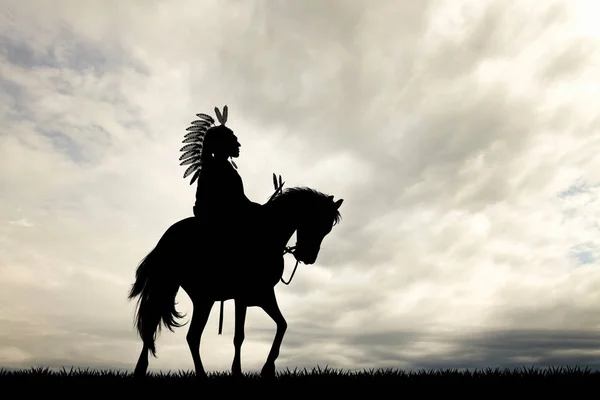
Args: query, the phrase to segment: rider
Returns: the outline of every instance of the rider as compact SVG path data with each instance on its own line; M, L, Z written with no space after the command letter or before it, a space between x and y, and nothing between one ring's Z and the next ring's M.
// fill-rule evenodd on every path
M261 205L248 199L244 192L242 178L228 159L239 157L241 146L237 137L232 130L225 126L227 118L227 106L225 106L222 115L217 108L214 108L221 125L217 126L208 126L201 121L199 125L208 127L204 130L203 139L201 153L196 155L196 159L200 162L201 170L197 172L198 176L198 182L196 192L196 201L193 209L195 216L202 225L202 229L211 233L210 237L219 243L227 237L227 229L232 227L239 232L243 231L253 213ZM198 114L211 124L215 121L205 114Z

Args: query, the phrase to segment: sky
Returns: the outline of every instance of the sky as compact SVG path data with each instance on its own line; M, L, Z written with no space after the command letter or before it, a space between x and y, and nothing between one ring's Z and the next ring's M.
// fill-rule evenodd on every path
M287 186L307 186L343 199L341 223L326 237L315 265L300 265L291 284L274 289L289 326L276 365L277 369L325 366L350 370L373 368L429 369L575 365L600 368L600 157L600 29L597 22L600 6L597 1L477 0L280 1L0 0L0 368L27 368L34 366L133 369L142 345L132 325L135 303L126 300L137 266L171 224L192 215L195 191L178 160L186 128L198 113L229 105L229 125L242 143L238 164L248 198L263 204L272 193L272 173L281 174ZM202 338L201 353L207 371L229 371L233 357L233 301L227 301L222 336L218 335L218 302L214 306ZM259 371L266 359L276 326L260 308L249 308L242 354L243 371ZM193 369L184 327L157 337L157 359L150 358L150 371ZM193 306L181 289L176 309L190 317ZM284 277L290 276L294 257L287 255Z

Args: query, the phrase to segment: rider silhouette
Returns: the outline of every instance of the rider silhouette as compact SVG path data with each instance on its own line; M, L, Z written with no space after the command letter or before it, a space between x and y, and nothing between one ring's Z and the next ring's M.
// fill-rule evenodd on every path
M233 131L225 126L227 119L228 107L224 106L222 114L215 106L215 112L221 125L214 126L214 120L206 114L197 114L202 120L193 121L184 143L194 143L184 146L181 150L187 152L179 159L187 158L181 165L192 164L185 173L184 177L195 171L191 184L197 179L196 200L193 208L194 214L200 224L201 231L210 235L204 237L210 239L213 245L218 245L229 235L228 229L233 228L240 234L244 231L252 212L257 210L260 205L248 199L244 192L242 179L236 170L235 163L228 158L239 157L241 145Z

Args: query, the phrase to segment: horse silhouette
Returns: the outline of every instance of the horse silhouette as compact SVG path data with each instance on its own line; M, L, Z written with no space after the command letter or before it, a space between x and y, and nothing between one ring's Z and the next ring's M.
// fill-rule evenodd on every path
M193 303L193 311L186 339L192 356L197 377L207 377L199 352L201 337L214 302L221 301L221 327L223 301L233 299L235 306L235 330L233 342L235 349L232 370L234 376L241 376L241 347L244 340L244 327L247 307L260 306L276 323L276 334L266 361L260 373L263 377L275 376L275 364L287 325L278 305L274 290L275 285L282 279L285 253L291 252L297 261L309 265L316 261L323 239L341 219L339 211L343 198L334 202L334 197L306 187L295 187L276 191L268 202L260 206L253 223L245 234L220 243L211 242L209 237L199 228L197 218L190 217L177 222L167 229L154 248L142 261L137 268L135 281L129 293L129 300L139 296L136 307L135 324L144 344L134 372L135 377L146 376L149 352L156 358L155 339L163 324L171 331L182 326L176 319L184 317L175 309L175 299L180 287L187 293ZM288 241L295 232L297 241L295 247L287 247Z

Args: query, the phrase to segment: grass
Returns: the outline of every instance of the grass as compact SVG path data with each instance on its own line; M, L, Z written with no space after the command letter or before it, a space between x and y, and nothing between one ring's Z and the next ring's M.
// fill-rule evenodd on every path
M441 384L455 387L470 388L492 385L499 385L503 387L514 387L532 384L540 388L549 388L552 384L574 385L578 388L591 385L600 388L600 371L577 367L536 368L461 370L456 369L408 371L396 369L375 369L359 371L348 371L316 367L311 370L301 369L278 371L274 379L265 380L255 373L248 373L241 379L233 378L229 372L218 372L210 373L206 381L198 381L192 371L188 371L149 373L146 378L140 381L134 379L131 372L82 369L73 369L51 370L47 368L34 368L23 370L8 370L0 369L0 387L10 384L25 388L38 387L42 385L60 385L81 390L82 386L136 388L179 387L193 386L197 392L200 387L216 386L220 389L238 391L240 386L250 387L267 383L272 386L292 388L304 388L313 384L335 386L338 394L340 389L351 390L354 395L357 387L371 387L386 388L393 387L404 388L415 384L423 388L439 388Z

